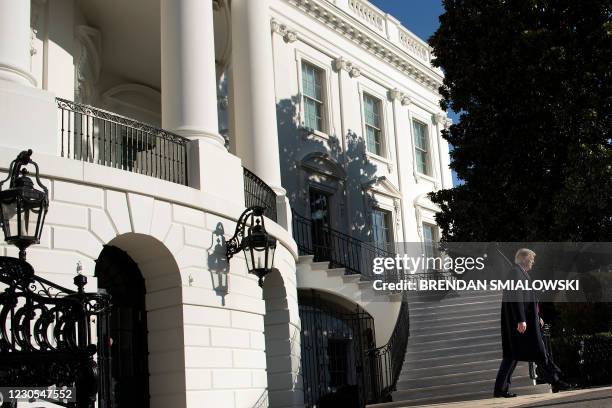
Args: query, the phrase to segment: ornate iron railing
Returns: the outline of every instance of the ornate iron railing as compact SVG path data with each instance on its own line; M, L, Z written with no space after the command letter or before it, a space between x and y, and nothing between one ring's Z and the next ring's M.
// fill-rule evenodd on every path
M259 206L265 208L264 215L276 222L277 220L276 194L272 188L268 186L265 182L252 172L246 168L243 168L244 174L244 184L245 206L247 208L254 206Z
M188 183L187 160L187 147L188 139L167 131L106 111L60 98L56 98L59 113L61 146L61 156L142 174L184 185Z
M314 255L316 261L328 261L335 267L345 268L347 274L361 274L364 279L372 276L372 264L375 257L395 257L395 253L383 248L378 247L372 243L368 243L324 225L319 225L308 218L304 217L293 211L293 236L297 244L300 254L309 255Z
M366 367L372 367L368 386L369 390L369 400L372 402L385 402L390 400L391 392L395 390L404 361L409 335L409 309L407 299L403 299L394 329L388 342L382 346L368 351L366 355L367 359L367 363Z
M69 407L93 407L100 388L99 378L109 375L104 364L99 365L94 359L94 355L106 356L110 354L108 339L99 339L96 345L93 320L97 320L99 324L108 324L109 297L98 293L85 293L83 289L87 280L82 274L75 277L76 291L64 288L34 274L32 267L26 262L16 258L0 257L0 282L6 286L0 297L0 386L70 386L76 388L76 402L58 404Z

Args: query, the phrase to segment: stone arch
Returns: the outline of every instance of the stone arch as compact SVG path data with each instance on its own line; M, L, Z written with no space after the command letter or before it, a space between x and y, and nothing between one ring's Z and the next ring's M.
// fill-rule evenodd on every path
M116 247L127 253L137 265L144 279L146 294L145 306L147 315L148 342L149 388L151 407L163 406L165 397L171 395L175 398L179 395L185 396L186 387L184 375L177 375L177 372L185 372L184 345L184 335L183 312L181 294L181 277L179 267L172 253L162 242L149 235L129 232L119 235L109 241L107 245Z
M292 292L286 288L286 278L276 269L266 276L263 287L262 295L265 302L264 330L266 351L266 359L269 403L271 407L303 407L303 390L301 374L300 323L297 308L297 299L293 299L287 294Z

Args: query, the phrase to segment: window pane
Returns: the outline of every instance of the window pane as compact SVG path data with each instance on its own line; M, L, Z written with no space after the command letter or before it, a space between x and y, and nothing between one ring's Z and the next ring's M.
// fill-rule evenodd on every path
M391 224L391 215L389 212L376 209L372 211L372 235L373 241L377 247L387 250L391 250L392 243Z
M435 227L429 224L423 223L423 238L425 250L425 255L428 257L436 257L436 252L434 247L435 235Z
M370 96L371 95L364 94L364 108L365 124L378 128L380 128L380 111L379 100Z
M381 148L380 137L380 131L369 126L366 126L366 147L369 152L374 153L378 155L382 154Z
M323 106L322 75L321 70L309 64L302 62L302 81L304 108L304 125L308 128L316 130L323 131Z
M418 172L425 174L428 174L427 155L425 152L417 150L416 152L417 168Z

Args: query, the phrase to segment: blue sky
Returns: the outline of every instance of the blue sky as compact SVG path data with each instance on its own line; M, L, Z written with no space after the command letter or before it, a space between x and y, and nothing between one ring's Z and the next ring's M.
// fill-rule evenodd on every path
M371 0L369 1L382 10L392 15L396 18L401 21L402 25L426 41L436 30L439 25L439 15L443 13L442 1L436 0ZM458 121L457 115L453 112L448 113L455 123ZM457 185L458 183L455 173L453 171L453 185Z

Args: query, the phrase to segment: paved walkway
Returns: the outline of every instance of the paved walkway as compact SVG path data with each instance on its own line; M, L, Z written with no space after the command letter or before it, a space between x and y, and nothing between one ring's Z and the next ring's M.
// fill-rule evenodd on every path
M604 387L554 393L521 396L514 398L506 399L502 398L475 400L450 403L426 405L420 405L417 407L438 408L479 408L483 407L502 408L534 408L539 407L562 408L597 408L604 407L608 408L612 407L612 387Z

